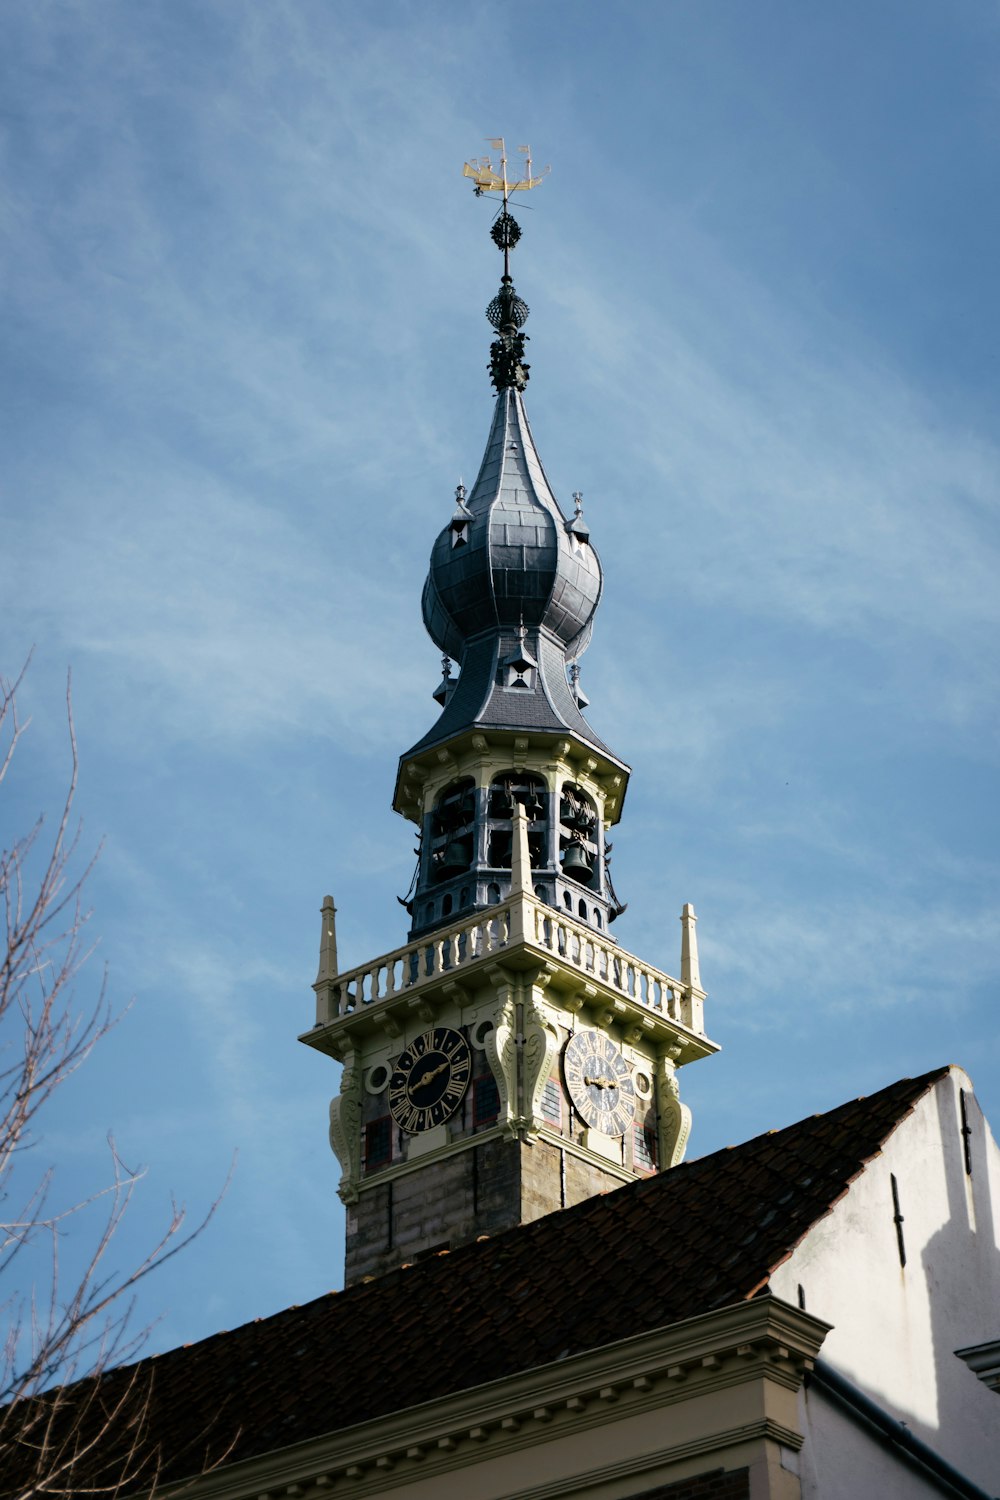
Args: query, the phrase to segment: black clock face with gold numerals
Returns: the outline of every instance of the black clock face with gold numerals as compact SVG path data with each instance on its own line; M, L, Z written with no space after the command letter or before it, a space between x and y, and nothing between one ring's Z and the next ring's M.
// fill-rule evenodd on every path
M467 1091L471 1075L471 1053L468 1043L461 1033L451 1028L439 1027L425 1031L403 1052L389 1081L389 1106L392 1116L405 1132L415 1134L441 1124L455 1112Z
M565 1081L572 1103L587 1125L608 1135L619 1136L624 1134L635 1115L635 1092L628 1066L620 1051L608 1037L598 1031L584 1030L574 1034L566 1044L563 1061Z

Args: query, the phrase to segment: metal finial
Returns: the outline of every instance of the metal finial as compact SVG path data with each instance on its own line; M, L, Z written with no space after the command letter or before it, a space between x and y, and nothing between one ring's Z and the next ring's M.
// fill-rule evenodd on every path
M572 496L575 508L575 517L579 517L582 513L583 505L583 497L581 491L575 491Z
M451 679L452 662L449 656L445 654L441 659L443 678L444 682L449 682Z
M515 247L520 238L522 232L519 224L504 206L500 213L496 216L490 231L491 237L498 248L506 254Z
M501 333L513 333L523 325L529 314L529 307L516 293L511 278L504 276L498 294L489 304L486 310L487 320Z
M492 382L498 393L507 388L525 389L530 366L524 361L524 346L527 336L520 332L529 314L528 306L516 293L511 279L509 258L521 235L521 227L508 210L510 195L517 191L528 191L540 184L550 167L538 176L533 176L530 146L520 146L516 148L525 158L525 176L515 181L509 179L506 146L503 138L489 138L489 145L500 154L497 164L489 156L465 162L462 173L473 180L476 197L499 192L502 205L491 227L491 236L504 257L504 270L500 290L487 309L487 318L500 336L491 344L489 369Z
M467 491L461 479L456 487L455 494L456 502L460 505L464 505L467 495Z

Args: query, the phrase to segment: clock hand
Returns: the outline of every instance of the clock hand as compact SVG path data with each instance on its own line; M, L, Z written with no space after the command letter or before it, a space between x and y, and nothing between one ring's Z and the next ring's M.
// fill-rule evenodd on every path
M435 1079L438 1075L449 1067L449 1062L445 1061L433 1069L429 1070L423 1074L421 1078L416 1081L415 1087L424 1087Z
M610 1080L603 1077L594 1077L586 1076L583 1081L586 1086L596 1086L601 1089L616 1088L617 1084L614 1080Z

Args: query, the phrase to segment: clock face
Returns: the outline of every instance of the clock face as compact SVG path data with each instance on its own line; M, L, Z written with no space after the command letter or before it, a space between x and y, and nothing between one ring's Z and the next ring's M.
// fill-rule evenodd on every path
M563 1060L565 1081L572 1103L587 1125L609 1135L620 1136L625 1133L635 1114L635 1093L627 1063L619 1050L607 1036L597 1031L585 1030L576 1033L566 1044Z
M389 1106L392 1116L405 1132L415 1134L444 1122L456 1111L467 1090L471 1075L471 1052L467 1042L460 1032L450 1028L439 1027L425 1031L403 1052L389 1081Z

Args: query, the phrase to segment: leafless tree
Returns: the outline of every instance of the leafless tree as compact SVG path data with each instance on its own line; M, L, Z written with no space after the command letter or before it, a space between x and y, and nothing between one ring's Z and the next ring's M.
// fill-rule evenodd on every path
M7 937L0 964L0 1302L4 1322L0 1365L0 1480L5 1495L117 1494L133 1487L154 1488L160 1459L149 1429L153 1377L143 1364L108 1373L136 1356L147 1331L133 1326L134 1295L138 1284L200 1234L215 1208L193 1230L185 1227L184 1209L173 1202L163 1230L142 1259L124 1270L113 1267L110 1250L142 1174L125 1165L110 1138L109 1183L94 1197L59 1207L52 1204L53 1169L26 1170L37 1136L39 1111L116 1023L103 976L88 1000L81 1000L75 983L90 954L86 886L98 854L80 855L80 828L74 817L78 764L69 681L66 700L71 766L65 802L51 831L42 816L0 855L0 896ZM17 698L25 670L14 681L0 678L0 796L28 724L19 718ZM60 1249L69 1230L88 1227L96 1210L99 1216L83 1270L65 1279L60 1273ZM18 1285L27 1266L37 1274L40 1251L45 1273L27 1290Z

